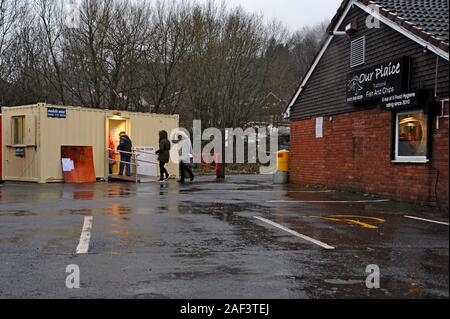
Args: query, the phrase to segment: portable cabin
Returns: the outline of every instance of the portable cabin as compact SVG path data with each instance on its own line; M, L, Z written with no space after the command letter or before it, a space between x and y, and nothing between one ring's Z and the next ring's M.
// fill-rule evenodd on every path
M159 143L159 131L164 130L170 132L179 127L179 116L132 112L76 107L50 105L44 103L15 107L2 107L2 179L6 181L16 181L46 183L63 181L63 176L61 160L61 146L85 146L93 148L94 167L97 179L106 180L109 175L109 149L112 141L116 149L118 144L120 132L126 132L132 140L134 147L142 147L158 149ZM176 164L169 162L168 169L171 175L178 175L178 168ZM116 163L115 174L119 167Z

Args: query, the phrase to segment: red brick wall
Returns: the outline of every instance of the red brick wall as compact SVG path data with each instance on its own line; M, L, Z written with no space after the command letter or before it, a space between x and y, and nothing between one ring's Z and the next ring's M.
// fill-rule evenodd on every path
M331 121L329 117L324 117L324 139L315 139L315 129L316 119L292 122L290 168L291 183L307 186L324 186L330 188L372 193L404 201L426 204L436 204L436 197L440 205L448 209L449 205L449 184L448 180L449 158L449 118L443 118L439 120L439 131L433 126L433 161L428 164L400 164L392 163L391 156L392 132L392 113L378 108L333 116ZM448 101L446 111L448 115Z

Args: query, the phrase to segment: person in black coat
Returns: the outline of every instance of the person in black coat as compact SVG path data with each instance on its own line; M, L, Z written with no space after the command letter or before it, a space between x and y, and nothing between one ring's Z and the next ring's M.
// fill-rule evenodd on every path
M162 181L167 180L170 176L165 166L170 160L170 153L171 145L169 140L167 131L162 131L160 132L159 133L159 149L156 153L158 156L159 165L160 169L160 181Z
M126 167L126 176L130 177L131 175L131 164L132 153L131 155L132 149L132 142L130 138L125 132L121 132L120 135L120 143L117 149L119 151L121 151L120 156L121 160L119 174L121 176L123 176L125 167Z

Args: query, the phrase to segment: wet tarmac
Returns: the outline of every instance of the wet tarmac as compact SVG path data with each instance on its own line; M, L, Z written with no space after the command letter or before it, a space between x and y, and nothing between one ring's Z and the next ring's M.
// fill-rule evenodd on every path
M199 178L194 184L179 185L174 181L164 184L112 184L74 185L51 184L45 185L7 183L0 186L0 298L253 298L299 299L304 298L449 298L449 235L448 214L431 208L415 206L363 195L326 190L310 190L288 185L273 185L268 176L229 177L226 183L216 183L212 177ZM88 254L75 255L86 216L93 216L93 222ZM66 266L79 265L81 273L81 289L66 289ZM367 265L378 265L381 274L379 290L366 287ZM420 217L428 221L412 219L404 216ZM321 244L333 247L327 250Z

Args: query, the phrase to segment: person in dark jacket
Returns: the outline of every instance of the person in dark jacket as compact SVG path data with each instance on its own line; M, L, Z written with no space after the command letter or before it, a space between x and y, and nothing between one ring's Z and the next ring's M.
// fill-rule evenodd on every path
M160 168L160 181L162 181L167 180L170 176L170 175L165 167L166 164L169 163L170 159L170 153L171 145L169 140L167 131L163 131L159 132L159 150L155 153L158 155L158 159Z
M118 147L118 151L121 151L120 156L121 160L119 174L121 176L123 176L125 167L126 167L126 176L130 177L131 175L131 162L132 154L131 156L132 148L132 142L128 135L124 132L120 132L120 143Z

